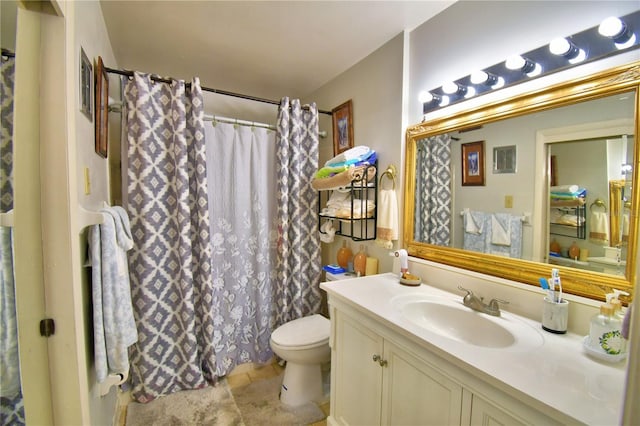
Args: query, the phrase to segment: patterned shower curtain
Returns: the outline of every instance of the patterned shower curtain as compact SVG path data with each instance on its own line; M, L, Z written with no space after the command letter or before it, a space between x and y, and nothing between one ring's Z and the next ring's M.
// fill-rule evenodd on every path
M0 227L0 416L3 424L21 425L25 423L24 408L21 387L17 325L17 320L15 306L15 292L13 258L12 229L7 227ZM13 114L14 92L15 58L3 56L0 71L0 122L1 126L0 141L0 212L5 213L13 209Z
M451 206L452 202L451 185L451 138L449 134L444 134L423 139L417 142L417 150L416 196L414 228L414 238L418 241L441 246L449 246L451 235Z
M189 91L184 81L174 81L170 84L152 82L149 75L137 73L125 85L125 97L127 109L127 187L124 203L131 219L131 228L135 243L129 257L133 304L139 340L130 353L131 365L132 395L138 402L146 402L156 397L180 390L202 387L215 376L215 359L213 340L214 320L209 306L213 297L210 231L207 191L202 92L198 78L193 80Z
M275 165L275 132L269 129L214 122L205 126L207 153L207 171L213 252L213 298L211 302L215 324L214 335L214 349L217 361L217 376L227 375L236 364L250 362L264 363L272 357L269 341L272 329L275 259L274 244L276 203L273 196L276 190Z
M281 102L278 112L276 145L277 167L277 212L278 234L276 268L277 275L275 291L276 327L290 320L320 312L321 295L319 285L321 273L320 242L317 230L318 219L317 212L318 199L317 194L310 186L311 180L318 167L318 117L317 106L313 104L303 109L298 100L290 100L285 97Z

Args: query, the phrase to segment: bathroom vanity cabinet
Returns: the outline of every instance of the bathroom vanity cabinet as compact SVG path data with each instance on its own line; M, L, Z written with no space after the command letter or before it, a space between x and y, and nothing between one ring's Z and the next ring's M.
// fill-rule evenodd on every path
M624 363L608 364L588 356L583 349L584 337L571 332L561 335L543 332L539 321L504 310L498 318L472 310L462 304L462 296L424 283L418 286L400 285L398 274L383 274L321 283L321 289L327 292L331 322L330 345L332 353L331 378L331 412L327 423L331 425L383 425L416 424L459 425L502 424L506 425L619 424L626 371Z
M402 424L423 425L475 425L498 424L510 425L561 424L557 421L468 374L454 364L394 334L384 325L330 298L332 325L332 334L330 342L332 350L331 412L327 423L333 425L398 425Z

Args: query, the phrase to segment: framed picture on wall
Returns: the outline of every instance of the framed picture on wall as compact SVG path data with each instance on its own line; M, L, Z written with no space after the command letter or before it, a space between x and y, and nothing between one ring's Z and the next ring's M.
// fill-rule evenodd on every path
M353 125L352 100L347 101L332 110L333 129L334 151L334 156L354 146Z
M93 101L92 97L93 71L92 65L81 46L80 53L80 109L90 122L93 120Z
M108 148L108 106L109 84L108 77L101 57L99 55L95 68L95 152L103 158L107 158Z
M484 141L479 141L463 144L461 145L462 175L462 186L485 186L485 164Z

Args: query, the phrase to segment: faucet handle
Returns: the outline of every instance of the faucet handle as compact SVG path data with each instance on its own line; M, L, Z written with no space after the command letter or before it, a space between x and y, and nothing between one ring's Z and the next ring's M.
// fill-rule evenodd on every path
M459 285L458 288L460 290L467 292L467 296L469 295L473 295L473 292L472 291L462 287L462 286Z
M509 302L501 299L497 299L493 298L489 303L489 307L494 309L498 309L500 303L501 304L509 304Z

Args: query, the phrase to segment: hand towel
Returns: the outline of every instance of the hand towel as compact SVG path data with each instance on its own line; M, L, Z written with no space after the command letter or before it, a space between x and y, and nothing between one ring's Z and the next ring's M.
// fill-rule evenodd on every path
M393 248L393 241L398 239L398 209L396 193L394 189L380 189L378 196L378 202L377 233L376 244L384 248L389 249Z
M482 234L484 226L484 215L478 212L474 212L472 213L469 209L465 209L464 213L465 215L465 232L473 234Z
M333 221L331 220L327 220L320 228L320 240L325 243L330 243L334 241L336 229L333 226Z
M13 228L0 226L0 324L3 324L0 328L0 397L11 399L18 397L21 389L20 366L18 338L18 328L15 306L15 292L13 258Z
M463 249L484 253L486 250L486 240L484 232L486 228L486 222L489 216L484 213L476 211L470 211L469 209L465 209L463 216L463 224L465 232L463 234Z
M609 230L608 215L606 212L598 211L592 211L590 217L589 228L590 226L589 238L591 242L595 244L599 244L607 246L609 245Z
M491 214L491 244L505 246L511 246L511 215L507 214Z
M127 257L126 252L134 247L128 217L121 207L102 208L104 223L92 226L89 231L89 250L92 269L92 297L93 305L95 366L98 383L103 382L109 374L125 374L129 371L128 348L138 340L132 306Z
M630 224L629 223L629 213L625 212L622 217L622 235L621 240L622 238L622 243L628 243L629 229Z
M489 228L486 233L487 235L487 253L513 258L522 258L522 217L504 213L494 213L490 221ZM508 244L505 244L506 240L506 229L508 226ZM500 227L494 231L494 224Z

